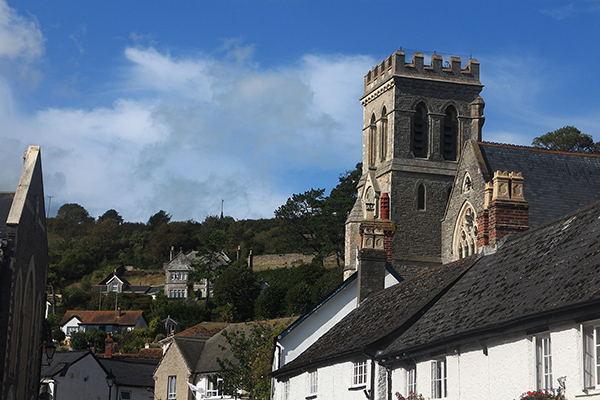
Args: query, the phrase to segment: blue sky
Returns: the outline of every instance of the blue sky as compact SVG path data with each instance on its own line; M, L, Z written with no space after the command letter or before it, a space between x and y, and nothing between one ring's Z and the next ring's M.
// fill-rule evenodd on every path
M237 219L269 217L291 195L314 187L333 188L340 173L353 168L361 156L362 111L360 103L364 73L401 47L409 60L413 51L459 56L465 64L470 56L480 61L485 113L484 140L528 145L534 137L570 124L600 140L600 0L542 0L489 2L477 1L348 0L344 1L257 0L183 1L122 0L86 1L0 0L0 160L0 189L15 189L21 167L21 154L29 144L41 145L46 195L52 196L52 215L61 203L79 202L95 217L114 207L127 221L144 221L161 209L171 213L174 220L202 219L220 213L221 199L225 199L225 213Z

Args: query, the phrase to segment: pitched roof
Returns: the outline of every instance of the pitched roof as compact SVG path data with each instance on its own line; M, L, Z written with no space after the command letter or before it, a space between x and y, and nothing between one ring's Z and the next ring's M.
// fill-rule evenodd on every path
M206 342L193 338L177 337L173 337L173 343L167 351L172 351L173 345L176 345L185 361L187 367L189 371L193 371L199 357L204 347L205 343Z
M176 334L175 337L192 337L196 338L207 339L213 336L231 324L224 322L214 322L204 321L183 331Z
M53 377L60 374L63 377L71 366L87 356L93 357L91 350L87 349L86 350L63 352L55 352L51 365L47 365L46 363L42 363L41 368L41 377Z
M404 281L394 286L371 295L357 308L351 312L295 359L275 372L274 375L281 375L314 363L362 351L376 341L384 338L399 329L414 322L414 318L430 306L447 288L467 271L479 259L472 257L439 268L430 270L412 279Z
M548 323L564 320L600 318L600 202L579 212L571 214L535 230L531 230L511 238L493 255L485 257L471 270L415 324L384 349L385 355L416 351L452 341L467 340L512 329L547 329Z
M224 331L230 332L238 330L242 330L247 334L251 331L252 327L255 322L250 322L246 323L241 323L231 324L224 329L219 333L207 340L200 356L195 366L194 373L209 373L217 371L220 369L217 358L225 359L227 358L232 359L233 357L225 337L223 334ZM289 325L294 319L294 317L290 318L282 318L263 321L262 322L273 325Z
M7 234L7 227L6 222L12 203L14 196L13 192L8 193L6 192L0 192L0 238L6 238Z
M117 385L122 386L145 387L152 387L153 389L155 383L153 378L153 374L159 360L155 359L127 358L104 358L99 360L105 370L112 372L116 378Z
M81 320L81 324L94 325L109 325L132 326L136 325L143 316L143 310L112 311L90 311L68 310L65 314L58 325L63 325L73 317L77 317Z
M529 221L530 227L534 228L588 205L600 200L600 155L551 151L530 147L481 142L479 144L488 172L491 177L496 170L522 172L524 180L524 195L530 206L529 211Z

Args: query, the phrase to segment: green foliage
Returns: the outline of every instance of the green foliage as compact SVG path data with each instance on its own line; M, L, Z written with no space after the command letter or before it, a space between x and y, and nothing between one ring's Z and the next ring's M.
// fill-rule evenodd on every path
M119 225L123 223L124 222L123 218L117 211L113 209L109 209L103 214L99 217L98 218L98 223L100 223L107 220L111 220L116 221Z
M64 221L79 224L87 223L93 221L93 219L85 208L78 204L74 203L68 203L62 205L57 212L57 218Z
M71 335L71 347L75 350L83 350L89 348L94 348L98 351L103 352L106 336L106 332L99 330L93 330L95 331L83 332L76 332Z
M130 331L124 333L120 335L115 335L114 339L118 344L119 353L126 354L137 354L141 348L145 346L146 342L152 341L155 336L157 332L152 330L152 328L137 328Z
M65 340L65 333L59 328L52 330L52 339L55 341L60 342L64 340Z
M223 332L227 346L221 346L222 351L229 347L232 354L233 359L216 357L220 368L219 376L223 379L225 393L233 394L242 390L248 392L253 399L270 399L270 379L272 348L274 338L284 330L284 326L273 325L266 322L251 323L247 327Z
M532 141L532 145L536 147L552 150L568 152L576 152L600 154L600 142L594 143L593 137L590 135L582 133L580 130L573 126L565 126L561 128L536 138Z
M289 289L286 294L285 299L287 305L286 309L287 315L300 315L304 314L309 311L313 305L313 302L311 298L311 287L308 283L304 282L300 282Z
M161 210L160 211L150 217L147 223L151 228L155 228L162 224L167 224L169 223L171 219L171 215L166 212L167 211Z
M232 308L231 310L234 321L245 321L249 320L253 317L254 307L254 301L258 297L260 290L257 280L252 270L248 268L244 260L238 260L230 265L222 271L218 279L215 281L213 294L216 305L221 307L231 303Z
M284 303L286 293L283 285L272 285L274 286L269 286L262 290L255 303L255 317L262 319L271 319L284 316L286 309Z
M303 193L295 194L283 205L275 211L275 216L282 220L285 231L292 240L304 243L306 249L316 253L321 260L330 255L335 253L338 267L341 267L344 254L344 228L346 219L356 200L356 187L362 173L362 164L357 164L356 169L340 175L339 183L331 192L329 196L324 195L325 189L312 189Z
M543 390L539 390L537 391L529 391L521 395L520 400L565 400L565 397L561 390L556 391L552 390L553 391Z

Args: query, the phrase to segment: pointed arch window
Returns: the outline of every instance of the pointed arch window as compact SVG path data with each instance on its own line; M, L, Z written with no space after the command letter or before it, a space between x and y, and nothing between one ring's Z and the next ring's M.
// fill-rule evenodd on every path
M426 192L424 184L419 184L417 190L417 209L420 210L425 210L426 208Z
M387 148L388 134L388 127L387 112L386 107L383 107L382 112L381 126L380 139L380 160L383 161L386 159Z
M424 103L418 103L413 119L411 144L413 155L418 158L427 158L428 150L428 114L427 109Z
M453 106L449 106L446 110L442 127L441 138L441 147L442 155L444 160L456 161L457 157L457 146L458 126L457 111Z
M467 201L463 206L460 212L455 226L453 240L453 252L456 259L461 259L472 255L478 252L477 243L478 228L477 225L477 215L472 205Z
M375 161L375 151L376 131L377 131L375 115L373 113L371 120L369 128L368 141L368 156L369 166L374 165Z

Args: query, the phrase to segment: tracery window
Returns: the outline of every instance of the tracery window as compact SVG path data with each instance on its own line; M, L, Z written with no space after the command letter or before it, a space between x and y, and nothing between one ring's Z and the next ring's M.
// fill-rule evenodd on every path
M418 103L413 119L411 144L413 155L418 158L427 158L428 150L428 114L427 109L424 103Z
M456 222L453 240L453 251L456 258L461 259L477 253L477 236L478 232L477 223L477 215L474 209L470 203L466 202L463 206Z
M457 157L457 144L458 128L457 111L453 106L449 106L446 110L442 127L441 138L441 149L443 158L446 160L456 161Z

